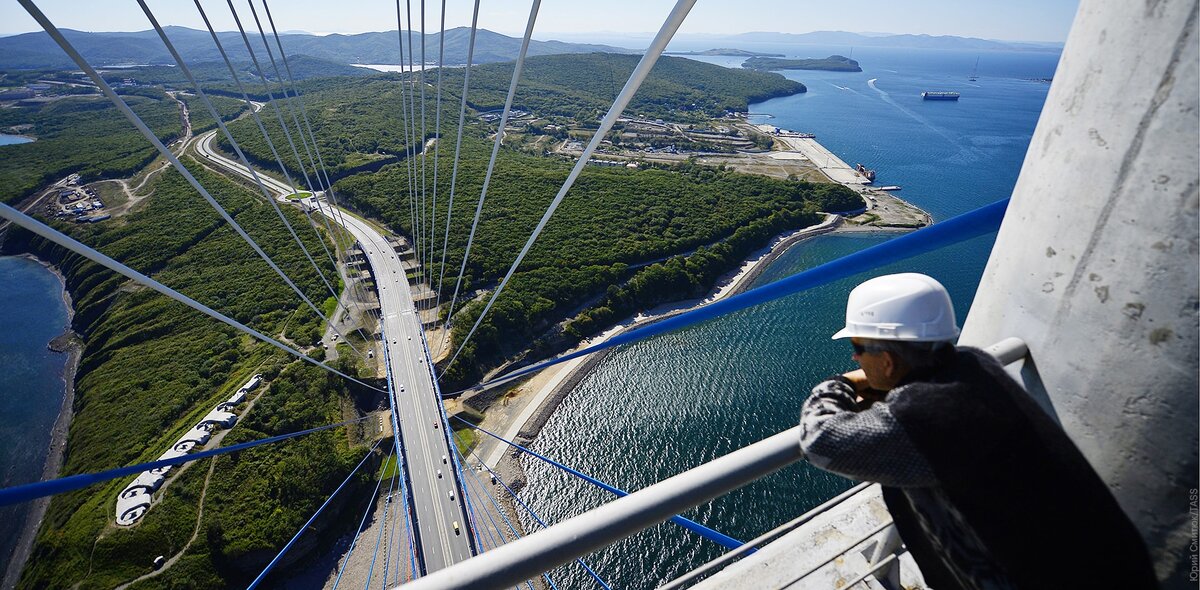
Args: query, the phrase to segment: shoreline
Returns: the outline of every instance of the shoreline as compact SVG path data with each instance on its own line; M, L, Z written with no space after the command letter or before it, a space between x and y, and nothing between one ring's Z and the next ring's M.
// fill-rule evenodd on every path
M602 342L622 332L677 315L744 291L776 260L793 246L809 238L844 231L843 217L836 214L827 214L821 223L776 235L768 245L756 251L737 268L723 275L706 297L665 304L626 319L598 335L580 343L573 351ZM526 384L518 387L540 382L517 417L502 427L504 438L523 444L533 440L566 397L612 349L608 349L550 368L530 378ZM517 455L505 445L488 438L480 443L475 451L489 467L499 470L518 489L525 480L520 466L513 460Z
M46 459L43 465L41 480L57 478L63 462L67 435L72 421L75 392L74 382L84 347L72 327L75 313L72 296L67 287L65 277L56 266L27 252L17 255L34 261L46 268L58 278L63 287L62 298L67 310L66 331L52 340L49 346L56 352L64 353L68 356L63 371L64 393L57 417L52 428L51 439ZM0 583L0 589L7 590L14 588L32 551L34 541L44 519L51 497L44 497L31 502L31 508L26 515L17 542L6 566L4 575ZM55 347L65 341L66 345L61 351Z

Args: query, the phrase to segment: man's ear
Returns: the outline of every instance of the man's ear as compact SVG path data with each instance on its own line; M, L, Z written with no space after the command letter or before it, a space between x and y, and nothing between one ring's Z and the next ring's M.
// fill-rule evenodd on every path
M896 378L900 372L903 364L900 358L894 353L890 351L884 351L882 354L882 367L885 376L889 379Z

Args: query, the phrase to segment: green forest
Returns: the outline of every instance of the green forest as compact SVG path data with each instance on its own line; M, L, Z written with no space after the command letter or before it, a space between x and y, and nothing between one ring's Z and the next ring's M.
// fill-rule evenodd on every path
M76 311L72 325L85 344L76 382L75 415L70 430L62 475L95 471L154 459L222 399L258 371L273 381L224 444L259 438L357 417L353 400L364 392L347 390L346 381L294 360L186 307L21 231L13 231L6 246L15 250L27 249L54 263L64 272ZM204 526L170 579L179 587L224 587L241 585L254 575L349 471L363 452L353 434L337 429L275 447L270 451L251 451L192 464L136 528L117 530L112 525L114 499L130 477L54 497L19 588L108 588L150 571L154 556L179 551L195 530L198 500L210 468ZM149 205L116 223L61 227L76 238L265 333L308 346L320 332L320 321L228 225L173 171L156 179ZM317 302L328 296L325 288L270 208L246 189L197 168L192 171L281 267ZM321 250L312 231L299 232L309 249ZM297 213L286 212L298 229L308 223ZM321 272L334 272L327 260Z
M22 132L37 139L31 143L0 146L0 201L13 204L30 195L37 189L73 173L80 173L84 182L131 176L158 157L158 152L105 97L97 94L63 99L35 106L0 109L0 130L17 126L31 126ZM183 135L183 128L178 103L159 89L141 88L122 92L123 98L163 143L169 143ZM215 127L215 122L197 97L180 97L188 105L194 131L198 132ZM212 102L224 120L231 120L246 109L243 103L216 96Z

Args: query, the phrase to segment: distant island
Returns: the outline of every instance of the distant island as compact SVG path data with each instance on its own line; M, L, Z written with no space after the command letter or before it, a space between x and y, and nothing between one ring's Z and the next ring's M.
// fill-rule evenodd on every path
M671 55L690 56L725 56L748 57L760 57L783 58L786 54L761 53L732 48L716 48L703 51L675 52L665 52Z
M743 68L760 71L791 70L813 70L855 72L861 72L862 70L857 61L841 55L833 55L822 59L782 59L770 57L752 57L743 63Z

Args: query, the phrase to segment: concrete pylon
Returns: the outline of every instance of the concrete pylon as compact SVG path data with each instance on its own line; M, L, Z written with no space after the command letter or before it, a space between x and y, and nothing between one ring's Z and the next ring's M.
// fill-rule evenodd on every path
M1145 538L1165 587L1194 586L1192 520L1197 498L1198 384L1198 235L1198 188L1200 184L1200 49L1197 44L1197 1L1118 2L1086 0L1080 6L1000 232L959 342L979 346L1016 336L1028 344L1031 359L1020 373L1029 390L1049 408L1107 483Z

